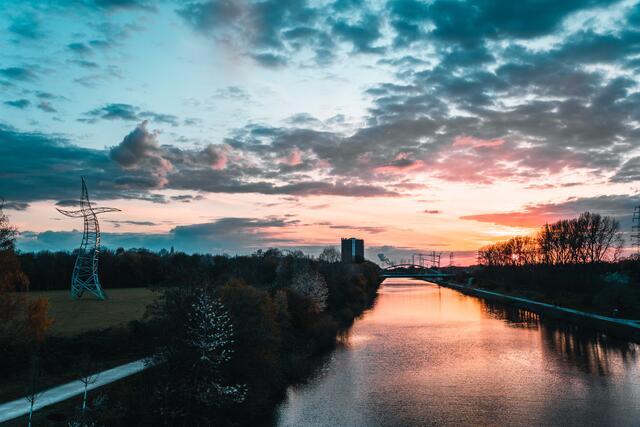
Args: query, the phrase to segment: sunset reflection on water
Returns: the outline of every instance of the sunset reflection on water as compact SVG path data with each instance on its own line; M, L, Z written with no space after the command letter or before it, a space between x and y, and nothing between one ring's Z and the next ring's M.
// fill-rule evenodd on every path
M640 367L637 345L609 339L598 333L580 330L567 324L541 322L536 314L523 310L511 310L428 283L395 279L382 287L376 305L356 323L345 340L345 345L334 351L322 372L308 384L289 389L287 400L279 410L278 426L314 425L318 426L507 425L640 425Z

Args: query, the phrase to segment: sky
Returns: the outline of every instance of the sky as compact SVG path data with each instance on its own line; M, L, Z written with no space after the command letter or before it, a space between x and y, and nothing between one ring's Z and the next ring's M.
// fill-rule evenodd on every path
M217 253L248 253L265 247L298 248L314 254L325 246L338 246L340 237L363 237L369 258L381 252L397 262L415 252L454 252L459 263L471 262L478 247L515 235L528 234L546 222L575 216L587 210L617 217L628 236L634 206L640 205L640 6L637 1L577 0L519 0L258 1L240 0L184 1L109 0L3 1L0 7L0 196L5 199L4 209L20 232L19 250L71 250L79 244L80 221L60 215L55 208L75 205L80 193L80 177L84 175L94 204L122 209L100 216L104 245Z

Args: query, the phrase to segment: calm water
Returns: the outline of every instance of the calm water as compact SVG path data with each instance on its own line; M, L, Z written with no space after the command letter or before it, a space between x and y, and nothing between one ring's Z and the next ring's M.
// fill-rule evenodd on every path
M559 425L566 426L640 426L640 346L604 338L598 334L582 332L566 325L540 322L536 315L522 311L514 312L450 290L421 282L395 280L382 286L376 306L356 322L344 344L333 353L318 376L307 384L289 389L287 400L279 409L277 424L281 426L344 426L500 425L517 426Z

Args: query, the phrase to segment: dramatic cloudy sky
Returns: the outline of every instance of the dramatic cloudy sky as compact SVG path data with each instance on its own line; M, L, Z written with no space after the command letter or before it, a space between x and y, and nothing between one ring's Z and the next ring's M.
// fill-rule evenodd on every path
M79 195L81 174L97 204L122 208L122 212L102 215L105 245L235 253L268 246L315 248L335 244L341 236L363 236L371 253L384 252L396 258L416 250L469 251L509 235L527 233L545 222L591 210L618 217L626 230L640 190L640 5L635 1L579 0L526 0L252 1L246 0L176 1L110 0L10 1L0 2L0 195L6 200L5 210L22 232L21 249L72 249L77 243L79 222L56 213L55 206L70 206Z

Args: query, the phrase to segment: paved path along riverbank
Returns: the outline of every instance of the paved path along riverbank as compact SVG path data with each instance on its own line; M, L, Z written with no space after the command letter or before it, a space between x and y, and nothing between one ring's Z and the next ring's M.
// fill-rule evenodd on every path
M84 385L79 379L44 391L37 399L34 405L34 411L41 408L58 403L73 397L80 395L84 392ZM142 371L148 367L147 359L141 359L109 369L99 373L94 383L88 385L88 390L92 390L99 387L116 381ZM30 405L26 398L20 398L0 405L0 423L28 414Z
M451 288L459 291L463 293L527 309L533 312L557 319L566 320L579 325L598 330L616 337L631 341L640 342L640 321L614 318L581 311L554 305L520 297L511 296L496 292L477 288L451 282L440 282L439 285Z

